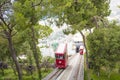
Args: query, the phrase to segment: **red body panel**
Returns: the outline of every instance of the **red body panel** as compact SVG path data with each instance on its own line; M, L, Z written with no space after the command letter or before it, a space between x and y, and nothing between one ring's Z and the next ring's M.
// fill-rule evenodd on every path
M57 68L66 68L66 67L68 63L68 57L66 57L68 56L64 57L64 59L56 59L56 64L55 64ZM55 54L58 55L63 56L65 54Z
M61 68L66 68L67 65L65 60L62 60L56 59L56 67Z
M80 55L83 55L83 49L80 49Z

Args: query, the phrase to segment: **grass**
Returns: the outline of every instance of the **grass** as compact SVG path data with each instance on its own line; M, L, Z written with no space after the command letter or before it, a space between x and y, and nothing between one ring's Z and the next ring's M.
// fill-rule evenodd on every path
M0 80L18 80L18 77L14 74L12 69L7 69L5 70L4 71L4 77L1 73L1 69L0 72ZM23 73L23 80L39 80L38 77L37 71L33 71L35 72L31 75L30 74L28 75L24 70ZM47 69L47 70L46 72L44 68L41 69L42 77L43 78L49 74L52 70L52 68Z
M120 80L120 74L117 72L111 72L111 76L108 78L108 76L106 72L107 71L101 71L101 75L99 76L98 77L95 73L94 74L92 70L89 70L90 74L90 80ZM85 69L84 76L84 80L87 80L87 71Z
M94 80L120 80L120 77L118 73L114 72L112 72L110 77L108 79L108 74L107 76L105 71L102 71L100 76L99 77L95 74L93 74L95 73L91 74L91 79Z

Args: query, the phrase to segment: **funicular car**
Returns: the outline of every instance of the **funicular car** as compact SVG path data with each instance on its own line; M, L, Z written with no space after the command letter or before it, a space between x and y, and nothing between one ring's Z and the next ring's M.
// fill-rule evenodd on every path
M84 50L84 46L80 46L79 52L81 56L82 54L83 56Z
M55 53L55 56L56 60L55 64L57 68L66 68L68 63L68 59L67 48L67 44L62 43L61 45L60 43Z

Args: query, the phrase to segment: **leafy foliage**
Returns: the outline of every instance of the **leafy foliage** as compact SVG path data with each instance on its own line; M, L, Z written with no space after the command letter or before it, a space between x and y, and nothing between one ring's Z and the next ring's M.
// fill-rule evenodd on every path
M120 40L119 42L120 38L119 34L120 32L119 33L120 28L117 26L113 26L115 27L107 28L102 28L95 30L94 31L94 32L87 37L88 49L89 47L90 62L91 68L96 71L100 71L101 68L104 67L109 71L110 71L116 67L117 62L119 62L120 60L120 58L118 56L120 55L119 51L120 53L119 47L120 49L120 44L119 46Z
M27 55L29 58L32 57L31 53L35 53L33 49L33 43L38 44L38 38L42 38L47 36L53 31L47 26L42 26L38 24L38 22L42 17L45 14L43 10L41 4L42 0L30 0L32 1L26 0L14 0L12 3L11 0L4 0L0 1L0 41L3 41L1 42L0 43L0 50L1 56L0 54L1 60L8 60L12 61L8 58L12 57L14 62L15 62L17 68L16 68L18 72L19 80L23 79L22 78L19 62L17 57L20 55ZM34 48L35 46L37 52L39 53L38 57L40 56L40 52L38 47L36 46L38 45L34 45ZM9 52L8 48L8 44L9 46L10 52ZM36 37L33 37L33 33L34 35ZM42 10L43 12L44 14L42 14ZM8 54L8 53L12 53L10 54L12 55ZM14 69L16 73L16 71L14 68L13 71ZM34 54L37 55L37 54L38 53ZM36 64L39 65L39 63ZM27 61L30 62L32 61ZM7 42L6 40L7 38ZM4 54L4 58L3 56ZM6 58L7 56L7 59ZM11 63L12 65L12 62Z
M97 15L103 18L103 17L108 16L109 16L111 11L109 9L110 5L108 4L110 4L110 0L91 0L91 1L97 9Z

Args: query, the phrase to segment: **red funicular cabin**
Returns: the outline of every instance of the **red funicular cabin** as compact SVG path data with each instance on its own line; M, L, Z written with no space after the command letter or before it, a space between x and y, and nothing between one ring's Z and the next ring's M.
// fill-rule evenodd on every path
M79 51L81 56L82 54L83 56L84 51L84 47L82 46L81 45Z
M55 53L56 63L55 62L56 67L61 68L66 68L68 61L67 48L67 44L62 44L64 43L60 44L59 45Z

